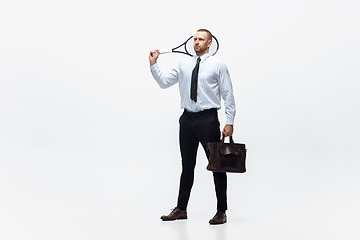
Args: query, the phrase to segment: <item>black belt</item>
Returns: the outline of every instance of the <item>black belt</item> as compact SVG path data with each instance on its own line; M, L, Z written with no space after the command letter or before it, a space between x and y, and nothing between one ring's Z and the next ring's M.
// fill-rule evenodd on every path
M198 112L191 112L185 109L184 110L184 114L185 114L192 117L199 117L204 115L213 113L217 113L217 108L210 108L212 109L208 109Z

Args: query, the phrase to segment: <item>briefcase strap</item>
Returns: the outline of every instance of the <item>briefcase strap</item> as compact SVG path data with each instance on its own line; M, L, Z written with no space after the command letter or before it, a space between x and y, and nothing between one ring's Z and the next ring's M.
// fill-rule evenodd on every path
M221 139L221 143L224 143L225 139L225 134L223 134ZM234 142L232 136L230 136L230 143L233 144L234 144Z

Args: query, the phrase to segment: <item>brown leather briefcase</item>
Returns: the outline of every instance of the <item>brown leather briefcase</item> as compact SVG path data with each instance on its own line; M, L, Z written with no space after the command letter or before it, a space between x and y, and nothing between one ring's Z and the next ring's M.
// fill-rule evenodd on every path
M207 170L215 172L225 172L242 173L246 172L245 162L246 156L246 148L245 144L238 143L234 143L232 137L230 137L230 143L224 143L224 138L225 140L224 134L220 142L211 142L207 144L208 149L210 153L209 160L208 158L209 164L208 162Z

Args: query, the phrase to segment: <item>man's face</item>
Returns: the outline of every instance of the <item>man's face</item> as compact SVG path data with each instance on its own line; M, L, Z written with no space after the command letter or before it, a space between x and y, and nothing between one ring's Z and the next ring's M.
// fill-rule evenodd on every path
M212 39L208 40L208 37L206 32L197 32L194 37L194 49L197 55L200 56L201 56L209 52L209 48L212 42Z

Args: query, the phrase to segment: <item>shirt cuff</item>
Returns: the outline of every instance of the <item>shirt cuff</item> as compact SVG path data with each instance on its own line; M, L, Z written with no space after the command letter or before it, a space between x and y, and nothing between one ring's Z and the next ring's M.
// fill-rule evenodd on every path
M234 125L234 119L228 118L227 117L226 124L227 125Z
M152 65L151 64L150 69L153 71L157 71L159 68L158 64L156 63Z

